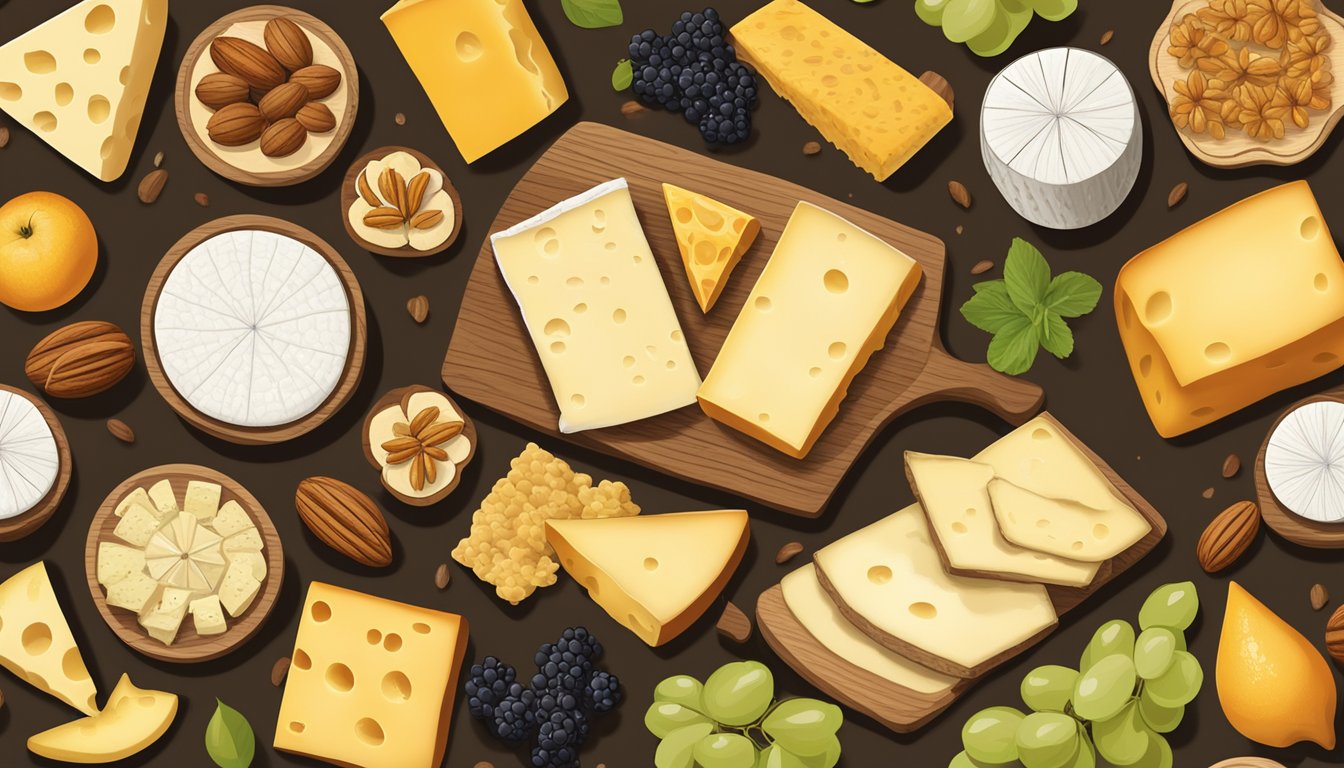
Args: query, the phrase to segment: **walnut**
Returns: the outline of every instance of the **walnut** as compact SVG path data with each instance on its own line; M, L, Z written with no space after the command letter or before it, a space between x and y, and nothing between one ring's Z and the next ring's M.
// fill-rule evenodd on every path
M1170 111L1173 122L1178 128L1187 128L1195 134L1206 134L1219 141L1225 137L1225 125L1220 111L1229 94L1222 89L1222 82L1215 80L1210 82L1203 73L1196 71L1190 74L1185 81L1178 81L1173 84L1178 95L1172 100Z
M1228 43L1210 32L1194 14L1188 14L1171 29L1168 53L1179 61L1180 65L1186 69L1197 67L1208 71L1202 62L1215 62L1228 52Z
M1272 57L1255 55L1247 48L1242 48L1236 52L1230 51L1219 58L1220 67L1214 74L1215 78L1223 82L1227 90L1234 90L1244 85L1251 85L1265 87L1275 85L1281 73L1282 67L1280 61Z
M1253 138L1264 141L1283 138L1285 134L1283 111L1274 106L1273 95L1277 89L1248 84L1234 90L1232 116L1245 132ZM1224 111L1224 118L1228 116L1228 111Z
M1311 82L1305 79L1295 80L1284 78L1278 85L1271 100L1271 109L1274 116L1282 120L1290 120L1301 129L1306 129L1311 121L1308 111L1311 107L1314 95Z
M1252 26L1252 41L1275 50L1281 49L1291 41L1297 41L1306 36L1315 34L1321 29L1319 19L1309 0L1248 0L1248 16Z
M1237 42L1249 42L1252 36L1252 22L1250 17L1248 0L1209 0L1208 7L1197 11L1197 17L1212 31L1226 39Z

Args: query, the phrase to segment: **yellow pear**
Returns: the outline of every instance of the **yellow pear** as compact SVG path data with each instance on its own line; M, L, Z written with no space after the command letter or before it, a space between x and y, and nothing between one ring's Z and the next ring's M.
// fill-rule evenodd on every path
M1334 724L1337 702L1336 686L1332 670L1320 653L1306 638L1235 582L1230 582L1217 659L1216 684L1221 706L1228 721L1239 733L1256 742L1273 747L1285 747L1309 739L1329 750L1335 746Z

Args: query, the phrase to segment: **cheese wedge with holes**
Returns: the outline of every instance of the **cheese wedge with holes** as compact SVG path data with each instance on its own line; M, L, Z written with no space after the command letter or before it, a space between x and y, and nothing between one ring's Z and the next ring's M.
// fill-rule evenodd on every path
M497 264L519 307L553 391L560 412L559 430L566 433L613 426L654 416L692 404L701 381L661 275L641 227L626 180L616 178L490 237Z
M692 290L703 312L708 313L720 296L732 271L759 234L760 224L756 218L716 200L664 182L663 190L675 237Z
M1131 370L1152 423L1163 437L1175 437L1213 422L1277 392L1334 371L1344 364L1344 265L1307 181L1294 181L1251 196L1195 224L1132 258L1118 274L1114 293L1115 313Z
M118 179L126 169L136 139L167 26L168 0L85 0L0 47L0 108L79 167L104 182Z
M178 711L178 697L171 693L141 689L133 684L128 675L123 674L103 710L88 717L53 728L30 737L26 745L32 753L51 760L81 764L111 763L136 755L159 740L172 724Z
M31 685L88 715L97 714L96 690L53 589L44 563L39 561L0 583L0 665Z
M608 614L651 646L661 646L686 630L713 603L739 565L749 539L749 522L746 510L721 510L595 519L551 519L546 521L547 542L556 550L560 564Z
M820 582L845 616L871 638L886 647L934 670L959 677L974 677L998 661L1016 654L1036 636L1057 624L1057 615L1043 585L949 575L944 571L925 518L918 505L912 505L816 551L814 558Z
M468 640L468 624L465 617L387 600L314 581L308 589L276 724L274 748L339 765L366 768L437 768L442 765L452 720L453 705Z
M919 263L893 246L835 214L803 201L796 207L772 255L732 327L697 397L707 415L794 457L803 459L837 413L851 383L874 352L880 349L923 274Z
M1152 527L1141 516L1124 514L1116 515L1092 508L1073 500L1048 498L1019 487L1003 479L995 478L988 483L988 490L995 518L1004 538L1017 545L1064 558L1070 557L1095 563L1115 556L1144 537Z

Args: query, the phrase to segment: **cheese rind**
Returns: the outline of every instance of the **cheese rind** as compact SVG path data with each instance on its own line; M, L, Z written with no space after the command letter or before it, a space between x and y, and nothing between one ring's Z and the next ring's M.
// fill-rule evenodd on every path
M663 191L675 237L692 290L703 312L708 313L718 300L732 271L760 232L760 223L756 218L716 200L664 182Z
M128 675L123 674L103 710L88 717L59 726L29 737L27 744L29 751L46 759L78 764L111 763L128 758L146 749L164 735L174 720L178 711L178 697L171 693L141 689L133 684Z
M96 690L54 591L44 562L39 561L0 583L0 665L28 683L88 715L97 714Z
M1117 556L1145 536L1152 527L1140 515L1117 515L1095 509L1070 499L1055 499L1039 495L1000 478L989 481L988 490L995 518L1004 538L1018 546L1060 557L1095 563Z

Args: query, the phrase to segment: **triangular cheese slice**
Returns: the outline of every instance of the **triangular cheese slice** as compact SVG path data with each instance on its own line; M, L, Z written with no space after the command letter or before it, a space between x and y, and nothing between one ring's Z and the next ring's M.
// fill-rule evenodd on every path
M153 744L168 730L178 712L178 697L171 693L140 689L131 682L128 675L123 674L103 710L89 717L61 725L30 737L27 744L30 751L44 758L71 763L110 763L133 756Z
M1001 478L996 478L987 485L996 520L1005 539L1019 546L1081 561L1094 562L1108 559L1117 555L1142 539L1152 527L1141 515L1092 508L1073 500L1048 498L1019 487Z
M749 539L749 520L745 510L721 510L618 518L547 520L547 539L564 569L588 590L590 597L619 622L651 646L661 646L687 629L715 600L739 564Z
M126 169L135 142L167 25L168 0L85 0L0 47L0 108L75 164L104 182L118 179Z
M709 312L721 294L731 272L759 233L760 225L756 218L718 201L669 184L664 184L663 189L676 240L695 296L703 312Z
M39 562L14 575L0 585L0 665L35 687L55 697L88 715L97 714L96 687L89 674L55 594L44 563Z

